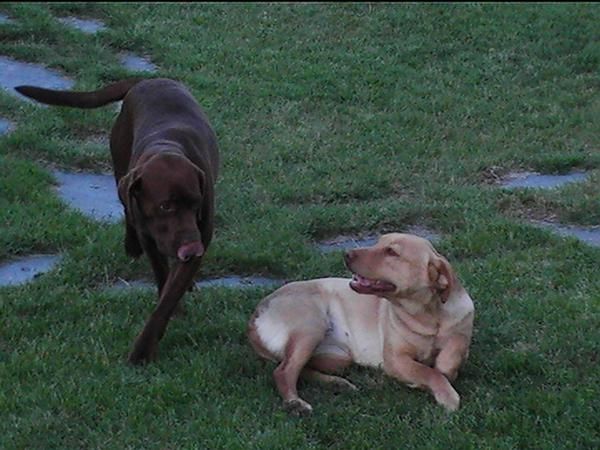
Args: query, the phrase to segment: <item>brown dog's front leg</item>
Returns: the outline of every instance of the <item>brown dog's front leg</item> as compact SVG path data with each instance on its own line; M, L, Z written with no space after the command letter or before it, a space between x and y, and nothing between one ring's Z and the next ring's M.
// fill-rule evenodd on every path
M200 265L201 258L195 258L185 263L177 263L170 272L165 285L161 293L159 303L145 324L144 328L135 341L133 349L128 358L129 362L135 364L142 364L155 360L157 355L158 343L164 334L169 321L179 301L192 282L195 275Z
M169 268L168 259L160 253L154 241L150 238L144 237L142 242L145 251L149 259L154 275L158 290L159 298L160 298L169 275Z
M420 363L416 361L407 355L396 355L392 361L384 361L385 371L390 375L411 386L429 390L434 396L437 402L450 411L454 411L458 409L460 401L460 397L448 380L440 371Z

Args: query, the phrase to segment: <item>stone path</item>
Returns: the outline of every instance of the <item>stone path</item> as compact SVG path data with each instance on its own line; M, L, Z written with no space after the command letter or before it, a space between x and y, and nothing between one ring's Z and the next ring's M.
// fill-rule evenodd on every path
M93 19L82 19L74 17L66 17L57 19L66 26L79 30L84 33L89 34L95 34L98 32L106 29L104 23L99 20Z
M123 217L123 207L118 198L117 190L115 180L112 174L70 173L56 170L52 172L59 184L57 188L57 192L61 199L71 207L81 212L85 215L95 220L116 223Z
M41 65L30 63L20 62L4 56L0 56L0 86L9 93L19 98L35 104L40 105L15 91L14 87L24 84L39 86L51 89L70 89L74 85L73 81L63 76L56 71L51 70Z
M244 277L235 275L211 279L200 280L195 283L195 287L202 288L221 287L238 289L242 288L275 288L285 284L284 280L270 278L258 276L248 276ZM107 289L110 292L119 292L125 290L143 289L142 290L156 289L154 282L139 280L132 280L130 281L121 279Z
M380 235L368 234L370 235L354 236L346 236L344 235L317 243L319 250L325 253L347 250L354 248L370 246L375 245ZM441 236L425 227L416 225L412 225L403 230L400 231L416 235L427 239L433 243L437 241L441 240Z
M550 222L540 221L536 221L532 223L539 227L549 229L561 236L568 237L574 237L591 246L600 247L600 226L583 227L572 225L564 225Z
M73 87L74 81L55 71L38 64L23 62L4 56L0 56L0 86L12 95L40 106L42 105L29 99L15 91L14 87L21 85L33 85L51 89L69 89ZM119 54L119 59L125 68L132 71L155 72L159 69L148 59L128 52ZM74 17L57 18L57 20L66 25L87 34L93 34L107 28L101 21L90 19L81 19ZM0 25L15 22L7 16L0 13Z
M518 188L529 188L548 189L559 188L569 183L586 181L590 175L584 172L576 172L560 175L550 175L540 174L536 172L521 172L509 174L501 183L502 187L511 189Z
M571 183L586 181L590 176L585 172L575 172L559 175L552 175L540 174L536 172L517 172L507 175L500 183L501 187L507 189L557 189ZM561 236L568 237L574 237L589 245L596 246L600 246L600 226L596 227L583 227L556 223L544 221L532 221L531 224L542 228L549 229Z
M53 269L60 261L60 257L56 255L33 255L24 257L5 262L0 265L0 286L14 286L28 282L40 275Z
M113 174L72 173L61 171L52 171L58 182L57 193L69 206L80 211L85 215L95 220L116 223L123 217L123 209L118 199ZM0 56L0 87L22 99L30 101L16 92L13 87L23 84L29 84L54 89L68 89L75 85L73 81L57 72L36 64L17 61L8 57ZM26 282L51 269L60 261L60 257L55 255L34 255L5 263L0 266L0 286L11 286ZM501 182L500 187L507 189L534 188L539 189L556 189L568 183L585 181L589 176L584 172L576 172L564 175L546 175L533 172L511 173ZM198 287L276 287L285 281L261 277L232 275L225 277L197 282ZM550 229L562 236L573 236L591 245L600 246L600 227L578 227L545 222L532 222L536 226ZM362 246L370 246L376 243L378 236L368 235L341 236L315 244L322 253L341 251ZM57 18L63 24L88 34L94 34L107 28L100 20L71 17ZM149 59L125 52L118 55L124 67L133 71L155 72L159 69ZM424 227L413 226L404 231L421 236L435 242L441 239L440 235ZM112 287L116 289L154 287L152 283L141 281L121 281ZM10 122L0 117L0 135L7 134L15 126ZM0 12L0 25L14 23L13 19Z
M131 53L125 53L120 55L120 60L122 65L127 69L133 71L137 71L156 72L158 68L147 58L138 56Z
M0 13L0 25L3 24L8 24L13 22L13 20L7 15L3 13Z
M12 129L13 128L13 124L9 121L1 117L0 118L0 135L8 134Z

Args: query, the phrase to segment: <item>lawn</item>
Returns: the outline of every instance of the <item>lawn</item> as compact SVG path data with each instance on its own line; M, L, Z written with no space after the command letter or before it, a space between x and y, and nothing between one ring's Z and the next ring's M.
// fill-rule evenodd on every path
M0 288L0 442L1 449L268 449L272 448L391 449L600 449L600 249L531 225L529 219L550 218L565 224L596 225L600 222L600 4L384 4L40 3L8 2L0 8L13 22L0 24L0 56L42 64L74 79L76 89L89 90L131 75L120 63L117 54L126 50L149 57L160 69L152 75L178 79L187 85L208 114L218 136L223 165L217 188L217 229L199 276L258 275L288 280L347 275L340 252L321 254L314 242L336 236L405 230L414 225L434 230L442 237L435 247L449 258L475 302L476 316L471 356L455 385L462 399L460 411L449 415L426 393L412 390L372 369L352 368L347 375L360 391L336 394L322 385L303 383L300 394L316 408L310 418L287 417L270 375L275 366L257 359L247 342L244 328L255 306L271 290L210 288L186 294L187 314L172 321L161 343L159 361L144 367L129 367L125 357L157 299L151 290L107 290L118 278L150 277L147 260L132 261L123 254L123 224L99 224L64 205L54 192L51 168L103 171L111 166L108 147L88 143L108 134L117 112L112 106L87 111L33 105L0 90L0 115L15 124L14 131L0 137L0 260L36 253L59 253L64 256L58 268L23 286ZM501 190L491 179L519 169L558 174L583 169L590 175L587 181L549 192ZM100 19L107 28L93 35L70 29L56 19L67 16Z

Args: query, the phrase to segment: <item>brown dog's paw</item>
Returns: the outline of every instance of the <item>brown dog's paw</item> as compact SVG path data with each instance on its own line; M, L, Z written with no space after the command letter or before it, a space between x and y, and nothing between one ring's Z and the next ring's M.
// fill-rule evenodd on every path
M157 354L156 350L152 349L141 348L136 346L128 356L128 363L135 365L144 365L151 362L155 361L157 358Z
M312 406L310 404L299 398L296 399L284 401L284 408L290 415L297 416L306 416L311 414L313 410Z
M178 317L185 317L187 314L187 310L182 298L178 303L173 312L173 316Z
M145 338L142 333L137 339L131 352L128 357L128 362L134 365L143 365L154 361L157 359L158 347L157 339Z

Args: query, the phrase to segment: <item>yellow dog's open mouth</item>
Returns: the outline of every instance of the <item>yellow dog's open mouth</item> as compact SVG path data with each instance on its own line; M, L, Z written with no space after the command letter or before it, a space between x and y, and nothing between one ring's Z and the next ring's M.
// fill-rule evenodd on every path
M396 289L396 286L392 283L382 280L370 279L357 274L353 274L353 278L350 282L350 287L358 293L365 294L375 294L375 295L393 291Z

